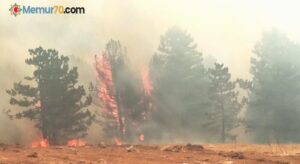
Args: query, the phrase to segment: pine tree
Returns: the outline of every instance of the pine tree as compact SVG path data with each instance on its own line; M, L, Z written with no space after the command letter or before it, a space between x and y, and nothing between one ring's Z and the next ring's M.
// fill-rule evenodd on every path
M25 77L25 80L29 81L29 84L23 84L22 82L14 83L14 88L6 91L11 96L10 103L12 105L16 105L22 108L21 112L16 113L12 111L8 111L11 117L19 119L22 118L27 118L36 122L36 126L41 132L44 139L48 139L49 143L53 145L60 144L65 144L70 139L83 137L87 134L86 131L91 123L92 119L91 113L87 110L82 109L91 104L91 96L87 96L85 100L82 100L86 94L83 86L77 86L78 73L76 67L69 69L68 62L69 61L68 57L58 54L58 51L51 49L46 50L41 47L29 50L30 58L26 59L25 63L35 68L32 77Z
M300 52L300 46L292 42L283 34L278 31L274 30L264 34L262 40L256 45L254 50L255 56L251 60L251 73L253 76L252 85L249 100L249 107L246 113L246 121L248 128L256 135L256 141L265 143L275 141L280 142L295 141L299 142L300 134L300 122L299 118L300 114L299 102L300 88L299 56Z
M208 100L206 95L208 86L208 80L206 72L202 62L202 54L196 50L197 46L194 42L193 38L185 31L177 27L172 27L161 38L158 52L153 57L150 64L150 70L151 80L153 84L153 94L155 106L153 117L153 123L152 128L148 134L161 139L172 140L172 138L183 139L188 140L188 137L195 136L199 136L201 133L201 127L203 114L207 108L207 104Z
M137 138L136 134L138 129L137 127L140 123L144 110L143 108L140 108L139 104L141 100L142 94L142 88L137 77L133 73L129 66L126 49L122 47L121 43L119 41L111 40L106 44L106 49L104 53L100 57L96 57L96 68L98 75L99 82L98 90L99 96L104 105L105 110L103 115L105 116L107 121L104 125L104 129L108 137L112 137L119 138L128 142ZM111 124L113 120L115 123Z
M228 71L228 67L224 67L224 64L215 63L213 68L209 68L209 75L211 82L210 93L211 97L210 97L212 104L212 109L209 113L209 122L206 124L208 128L220 134L220 138L221 142L225 142L227 138L231 138L231 130L238 126L238 115L244 104L239 102L238 97L238 92L236 86L237 82L231 80L231 75Z

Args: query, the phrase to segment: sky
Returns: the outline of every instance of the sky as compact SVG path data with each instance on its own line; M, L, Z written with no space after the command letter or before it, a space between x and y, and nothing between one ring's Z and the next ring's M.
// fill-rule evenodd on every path
M260 39L263 33L275 28L287 34L290 39L296 42L300 42L300 9L299 11L300 1L294 0L183 0L58 0L11 0L7 1L1 0L0 5L0 71L1 75L0 80L0 96L3 97L5 89L12 86L12 81L19 81L33 69L25 65L24 59L28 57L28 49L42 46L47 49L54 48L64 55L73 55L81 58L86 61L89 65L93 65L93 56L102 52L109 39L120 40L123 46L127 47L128 55L134 67L139 68L147 64L152 55L157 51L160 38L171 26L178 26L187 30L193 37L198 45L197 49L205 56L211 55L227 65L233 77L250 78L249 70L250 66L250 60L254 46ZM15 2L21 5L44 6L62 5L67 6L84 6L87 14L81 15L22 15L15 17L10 15L9 8ZM7 99L0 99L0 104L7 104Z

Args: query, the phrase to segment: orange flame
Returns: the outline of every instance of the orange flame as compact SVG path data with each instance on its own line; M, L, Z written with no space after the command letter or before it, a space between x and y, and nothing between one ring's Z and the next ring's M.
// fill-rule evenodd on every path
M145 94L149 96L150 96L153 89L150 79L149 74L149 69L148 67L144 67L142 70L142 80Z
M114 96L110 94L110 89L113 87L112 74L111 66L108 57L104 54L99 57L95 56L96 64L96 70L98 74L98 76L97 76L101 82L101 85L99 89L98 95L100 99L102 99L105 104L107 108L111 110L111 113L114 118L116 125L116 126L120 126L119 118L118 107Z
M122 145L122 141L116 137L114 137L115 144L119 146Z
M37 140L32 142L31 147L33 148L44 147L42 148L49 147L49 143L47 139L39 139Z
M144 134L140 134L139 139L141 142L144 141Z
M84 146L86 145L86 141L79 139L72 139L68 141L67 144L67 145L71 147Z
M107 54L104 54L100 56L95 56L96 65L95 63L97 73L98 75L97 77L101 84L99 88L98 89L98 97L103 101L106 106L106 108L110 110L110 114L113 116L115 123L115 127L120 127L120 123L125 124L125 118L121 118L121 123L120 120L119 111L117 103L114 96L114 92L112 74L112 70L110 62L108 56L105 55ZM122 141L116 137L114 137L114 142L115 140L116 145L122 145ZM125 133L125 125L122 130L123 133Z

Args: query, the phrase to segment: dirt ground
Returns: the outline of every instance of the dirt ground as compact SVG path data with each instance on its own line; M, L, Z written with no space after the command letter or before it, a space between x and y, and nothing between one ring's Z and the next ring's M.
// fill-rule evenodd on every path
M197 164L218 163L222 164L245 163L273 163L280 164L291 163L295 164L300 163L300 145L291 144L289 145L265 145L243 144L222 144L186 145L159 145L155 146L151 145L129 145L117 146L100 144L98 145L90 145L79 147L56 146L45 148L32 148L15 145L10 145L0 144L0 164L13 163L30 163L34 164L53 163L71 163L80 164L89 163L112 164L116 164L120 163L125 164L172 164L176 163L181 164Z

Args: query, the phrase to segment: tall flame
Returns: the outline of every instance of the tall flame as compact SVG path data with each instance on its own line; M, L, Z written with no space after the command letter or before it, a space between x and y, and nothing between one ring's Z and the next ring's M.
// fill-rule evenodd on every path
M150 77L149 68L145 66L146 67L143 67L141 74L143 86L144 92L143 102L147 110L143 114L143 120L145 121L149 115L150 109L152 109L152 103L151 96L153 88L152 84L150 80ZM142 132L138 137L140 142L144 142L145 138L145 136Z
M119 109L113 93L114 89L112 75L112 70L111 65L109 59L106 54L104 54L100 56L95 56L96 65L96 69L98 76L97 76L99 81L101 82L99 87L98 90L98 96L105 104L107 109L109 109L114 119L116 128L117 127L119 129L121 123L125 123L125 118L121 119L122 122L120 123ZM122 143L120 139L118 139L115 135L114 140L117 146L118 145L122 145ZM122 130L123 133L125 133L125 125Z
M119 110L120 110L117 103L116 98L115 100L116 93L113 82L112 68L109 57L104 53L105 54L103 54L99 56L95 56L97 76L98 80L100 81L98 89L98 96L104 103L109 115L113 116L115 123L116 128L118 128L122 134L125 134L126 130L126 128L125 117L120 115ZM150 79L149 74L149 70L146 66L142 69L141 76L143 85L144 95L145 95L142 101L143 101L146 106L149 106L146 108L151 108L151 93L153 89ZM117 146L118 145L122 145L122 141L117 135L113 137L113 138ZM142 143L144 140L144 135L145 134L141 133L138 137L138 138ZM145 116L146 118L146 113L144 113L144 118Z
M148 67L144 67L142 70L142 80L145 94L149 96L150 96L153 89L150 79L149 73L149 69Z
M108 57L104 54L99 57L95 56L96 66L96 70L98 74L98 80L102 81L101 82L101 86L98 89L98 95L100 99L104 102L107 108L111 110L112 116L114 117L115 123L117 127L120 126L119 118L118 107L114 96L110 93L113 86L112 75L112 69Z

